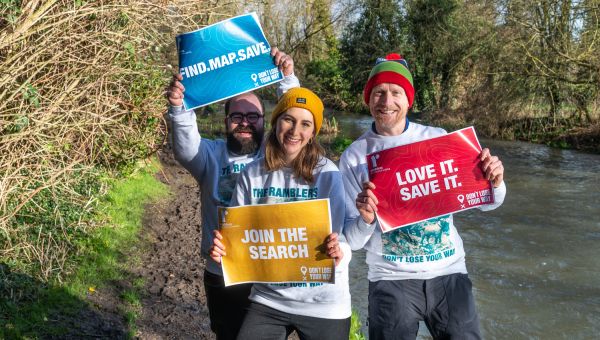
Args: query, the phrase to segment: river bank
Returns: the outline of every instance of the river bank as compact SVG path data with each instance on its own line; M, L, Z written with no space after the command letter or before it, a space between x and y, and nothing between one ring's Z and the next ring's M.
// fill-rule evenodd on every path
M81 260L79 267L60 284L41 283L29 276L12 272L8 266L0 264L0 293L9 293L4 289L7 283L19 297L1 296L0 313L0 338L79 339L99 338L110 339L215 339L210 329L202 278L204 267L199 248L200 241L199 190L197 183L173 158L171 152L167 150L158 153L161 165L141 168L144 178L143 182L135 182L139 175L132 176L123 185L111 190L108 196L109 208L121 211L120 217L98 218L107 225L91 236L83 256L89 260ZM148 200L148 186L171 194L151 195L156 198ZM135 191L133 196L122 190Z
M47 335L40 338L73 338L98 337L121 339L130 337L141 339L214 339L209 327L202 280L204 264L199 251L200 238L199 187L192 177L174 160L169 150L159 152L162 165L155 178L168 186L171 196L145 206L140 234L141 241L134 253L122 253L123 258L129 258L127 271L130 279L116 281L89 291L77 312L67 315L49 314L46 319L69 330L60 336ZM486 275L486 265L499 266L493 259L511 255L503 250L492 253L490 260L476 261L487 256L489 250L478 251L478 245L483 239L493 242L542 225L547 229L546 212L537 213L536 206L547 206L573 198L555 197L567 189L553 190L556 167L565 172L558 177L592 176L581 183L580 179L565 185L570 186L580 185L576 192L591 188L596 171L588 169L595 164L593 155L579 154L573 151L553 149L526 143L498 142L483 140L483 144L499 152L509 169L529 177L519 179L514 172L507 180L512 194L502 209L492 213L467 214L472 218L482 217L474 223L461 222L465 240L476 253L471 270L478 290L481 286L482 315L487 315L482 324L488 335L500 330L495 315L489 308L512 297L511 292L522 284L521 276L499 283L494 281L498 275L505 277L505 273ZM364 326L366 319L366 301L364 260L358 252L354 261L351 280L353 303ZM349 116L339 120L341 135L332 138L334 143L340 139L351 139L353 135L362 133L371 124L368 116L358 118ZM134 304L135 316L131 317L123 308L124 297L135 287L141 298ZM545 254L537 264L530 264L517 270L526 272L533 268L546 268L550 254ZM538 246L531 239L540 240L537 232L515 238L524 242L523 247ZM589 309L593 307L574 298L560 303ZM590 211L575 213L560 213L563 218L570 214L577 220L594 215ZM566 267L558 260L558 268L553 268L552 273L582 267L578 264ZM527 192L533 187L543 188L549 185L552 194ZM491 293L499 284L506 289L507 295L496 297ZM514 209L515 221L497 222ZM593 228L595 222L588 220L575 229ZM556 280L550 277L534 284L543 287ZM549 201L539 204L531 197L548 197ZM597 233L590 231L585 240L597 240ZM551 289L548 294L558 295L563 294L564 289ZM490 219L503 227L494 228L486 225ZM517 300L505 305L507 311L519 304ZM546 178L550 181L543 185L530 185ZM570 204L581 208L592 209L590 205ZM532 217L540 215L543 220L533 223ZM517 210L528 205L524 202L534 205L525 211ZM523 315L533 313L521 305ZM585 162L573 170L575 161ZM549 273L544 271L535 275L543 277ZM490 238L488 234L493 231L500 233ZM527 223L521 223L522 216L527 216ZM592 196L582 201L595 202ZM557 212L562 203L550 210ZM522 291L520 296L526 296L529 291ZM528 188L519 194L518 188ZM527 329L527 324L522 324L521 329ZM533 329L526 334L537 334ZM530 258L531 254L518 256ZM420 338L428 338L425 332ZM576 222L570 221L565 225L571 225ZM495 249L490 244L486 249ZM511 273L512 267L504 270ZM584 286L582 292L590 289ZM510 246L499 247L507 250ZM560 239L567 239L563 234Z
M479 137L510 141L521 141L545 145L556 148L577 150L592 153L600 154L600 120L589 122L570 117L524 117L498 120L491 116L483 114L467 113L457 111L412 113L412 117L416 117L430 125L444 127L447 131L452 131L471 125L475 127Z
M495 115L472 112L465 112L458 110L447 110L443 111L410 111L407 116L409 120L426 125L442 127L449 132L471 126L475 127L478 137L498 140L527 142L535 144L542 144L554 148L576 150L591 153L600 154L600 117L596 117L593 122L582 121L572 117L525 117L509 119L500 119ZM353 112L326 107L324 125L335 125L336 134L322 131L319 137L321 142L324 146L329 147L332 142L337 144L327 150L327 157L334 160L338 159L342 152L352 141L360 136L372 124L372 118L365 106L361 111ZM214 138L223 138L222 115L223 109L220 104L214 104L201 111L198 117L199 128L202 134ZM270 113L276 103L270 96L274 95L269 93L263 95L269 99L264 100L266 116L270 118Z

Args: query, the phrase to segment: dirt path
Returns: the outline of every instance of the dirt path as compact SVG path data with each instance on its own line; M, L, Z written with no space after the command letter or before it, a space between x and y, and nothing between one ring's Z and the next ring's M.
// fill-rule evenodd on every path
M133 289L132 283L141 278L145 286L136 288L141 296L141 304L135 326L137 331L133 338L140 339L216 339L210 329L203 284L204 261L200 255L200 241L201 235L199 206L199 189L195 180L174 160L171 152L166 151L159 154L164 169L157 175L158 179L169 186L172 195L159 203L147 205L140 234L141 240L133 253L124 253L122 260L129 265L125 272L126 279L111 282L88 294L83 302L75 297L70 303L78 306L74 313L63 314L61 310L51 311L47 319L62 331L61 335L47 334L41 335L40 339L128 339L128 329L124 316L124 294Z
M157 176L159 180L168 185L172 193L171 197L159 203L147 205L140 235L142 248L135 251L140 257L140 261L128 261L137 264L128 269L131 278L142 278L145 284L142 290L141 309L136 324L136 339L216 339L210 328L208 313L203 285L203 275L205 262L200 255L200 237L201 239L199 189L196 181L173 158L170 152L159 154L163 164L163 169ZM86 298L90 308L82 309L76 317L56 320L71 330L62 339L86 339L91 338L114 339L127 339L127 329L120 308L122 301L121 294L132 287L129 282L114 282ZM298 340L297 333L291 333L289 340ZM47 339L56 339L51 336Z
M142 311L137 323L138 334L139 339L215 339L210 329L202 279L204 268L204 262L200 255L200 239L201 235L199 209L199 189L195 180L172 158L172 154L167 152L161 155L164 167L158 176L160 180L171 187L172 196L168 201L146 207L142 236L147 239L148 248L143 251L141 266L133 271L145 280L147 293L142 300Z
M150 205L146 209L142 232L147 239L148 249L144 249L141 266L133 270L138 276L143 277L146 282L147 295L142 301L142 313L136 324L138 329L137 338L142 339L216 339L210 328L202 279L205 264L200 255L200 237L201 239L199 189L196 181L173 158L171 153L162 153L160 157L163 163L163 171L158 177L164 183L169 185L173 194L170 200L161 204ZM294 331L287 339L298 340L298 335Z

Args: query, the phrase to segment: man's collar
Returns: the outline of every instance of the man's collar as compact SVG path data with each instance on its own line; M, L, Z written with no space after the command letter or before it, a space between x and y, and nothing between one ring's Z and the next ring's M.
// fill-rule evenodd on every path
M402 133L406 132L409 126L409 120L407 116L405 122L405 127ZM376 129L376 126L374 120L372 123L372 128L371 126L372 131L376 134L379 134Z
M257 156L260 154L262 146L255 151L251 153L243 154L239 154L232 151L231 149L227 148L228 153L233 156L236 157L247 156L251 157L253 156Z

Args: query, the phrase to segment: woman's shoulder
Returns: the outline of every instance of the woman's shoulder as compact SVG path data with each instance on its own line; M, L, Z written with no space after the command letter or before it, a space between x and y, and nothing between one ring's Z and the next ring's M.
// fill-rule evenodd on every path
M333 171L338 172L339 170L336 164L332 161L326 157L322 156L321 156L318 161L316 169L315 167L315 172L324 172Z

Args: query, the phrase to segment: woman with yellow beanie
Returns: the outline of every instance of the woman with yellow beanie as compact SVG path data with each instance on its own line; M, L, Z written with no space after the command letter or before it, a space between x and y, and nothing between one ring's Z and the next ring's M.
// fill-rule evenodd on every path
M272 203L329 198L333 233L326 240L327 254L336 261L335 284L294 283L272 284L257 283L253 285L248 312L238 335L238 339L270 339L284 340L295 329L301 339L348 339L351 310L348 280L348 266L351 256L351 251L342 234L345 215L344 192L341 174L335 164L324 156L324 151L316 139L323 119L323 103L316 94L306 88L292 88L281 97L272 114L270 131L266 140L265 156L247 165L240 175L232 199L231 206ZM220 264L220 256L227 256L220 232L216 232L210 256Z

